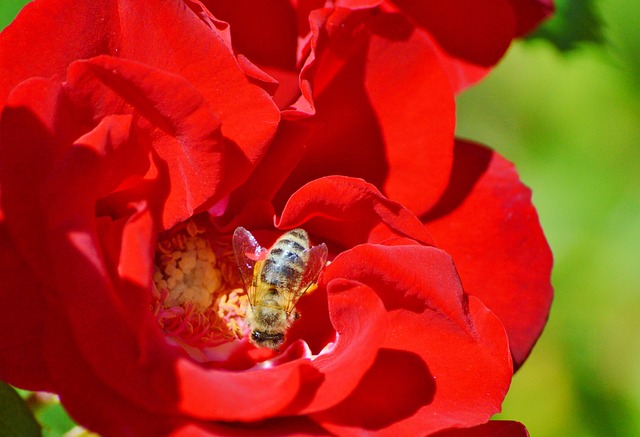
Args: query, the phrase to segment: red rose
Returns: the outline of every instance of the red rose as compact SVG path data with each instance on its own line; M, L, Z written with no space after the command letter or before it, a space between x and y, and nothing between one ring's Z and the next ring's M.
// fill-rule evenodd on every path
M516 368L524 362L546 322L552 292L549 280L551 260L528 190L520 184L512 166L499 156L479 146L454 139L455 110L453 93L464 85L452 79L455 70L478 79L503 54L512 38L526 32L552 11L551 1L523 0L481 2L465 1L386 2L361 0L338 2L341 7L310 10L301 5L323 6L313 2L300 4L256 2L251 10L241 8L242 3L208 2L212 10L230 23L236 51L251 57L259 66L285 82L287 92L298 88L288 82L297 80L296 66L301 64L300 89L291 97L275 96L283 108L283 122L268 154L238 193L231 196L231 210L249 194L270 199L280 208L301 185L322 176L338 174L360 177L374 184L383 194L409 208L434 232L439 245L460 257L455 260L467 292L481 298L503 321L508 332ZM295 37L308 42L296 51ZM305 147L291 150L291 144L301 144ZM515 307L528 308L522 312L514 311ZM282 185L263 181L283 181ZM449 52L442 47L461 50ZM307 14L310 25L305 27Z
M301 70L302 92L294 106L277 109L267 91L274 91L259 54L232 48L227 26L195 2L165 1L152 6L137 2L42 1L27 6L16 21L0 35L3 75L0 79L0 250L2 254L0 304L8 310L0 322L0 378L26 389L54 391L76 421L104 435L285 434L358 434L364 430L406 434L481 435L499 431L526 436L524 426L509 422L484 423L499 410L513 374L511 354L519 364L530 351L548 315L550 255L528 195L509 164L481 146L453 141L453 97L449 67L430 34L413 24L414 17L399 2L374 9L313 9L310 14L311 37ZM255 348L248 343L242 290L230 250L231 234L238 224L250 229L266 248L285 230L302 226L315 244L327 243L331 260L318 281L318 289L298 302L301 318L294 323L280 352ZM383 63L393 55L404 67L398 76ZM51 28L51 17L65 24L64 29Z

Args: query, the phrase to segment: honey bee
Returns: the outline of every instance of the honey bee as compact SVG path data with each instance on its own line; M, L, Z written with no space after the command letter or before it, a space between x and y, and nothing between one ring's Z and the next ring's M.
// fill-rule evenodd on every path
M327 248L324 243L311 247L307 232L302 229L293 229L280 236L268 251L260 246L251 233L242 227L237 227L233 235L233 246L236 259L247 292L249 304L246 311L245 320L251 329L250 342L256 346L277 350L284 341L287 330L300 315L295 308L298 301L317 280L327 258Z

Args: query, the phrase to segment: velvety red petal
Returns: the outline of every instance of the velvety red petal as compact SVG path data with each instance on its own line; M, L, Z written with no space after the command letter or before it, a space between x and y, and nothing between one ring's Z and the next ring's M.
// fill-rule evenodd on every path
M0 107L3 105L11 89L24 80L30 77L65 77L67 65L75 60L89 58L102 53L108 53L114 49L108 42L115 25L109 12L113 10L117 2L112 0L76 1L49 0L27 3L15 19L0 35L0 69L3 73L0 77Z
M39 203L41 187L49 173L52 163L56 162L79 133L77 127L70 127L68 121L74 114L73 108L65 98L60 85L46 79L30 79L14 90L11 99L13 107L4 108L0 122L0 179L2 186L2 208L8 228L14 243L28 264L32 266L42 283L46 283L51 275L48 265L48 254L41 248L46 239L42 225L43 212ZM59 113L68 114L67 117L58 117Z
M262 156L277 127L279 112L267 93L247 78L235 58L224 32L195 13L182 2L163 2L149 8L147 4L131 0L119 1L110 0L82 1L41 0L27 5L12 24L0 36L0 69L7 72L0 79L0 106L12 88L30 76L64 77L67 66L75 60L105 54L145 63L151 67L180 75L191 83L219 115L224 126L223 132L239 149L233 165L237 186Z
M69 321L78 349L100 379L129 400L151 411L177 411L206 420L251 421L271 417L289 405L300 402L300 396L307 396L315 391L322 380L320 373L309 364L301 361L284 364L274 368L245 372L229 372L209 369L186 358L175 360L178 351L171 351L164 341L144 299L149 293L148 289L127 284L127 270L120 271L122 284L103 280L108 276L98 250L99 245L89 227L78 219L89 213L81 202L76 201L68 216L45 216L49 231L49 241L61 254L59 260L53 261L54 283L66 291L58 298L69 316ZM141 227L143 232L130 232L140 248L152 248L150 224L143 210L130 219L127 227ZM84 196L71 186L88 186L77 179L70 186L48 184L53 192ZM86 162L82 167L86 175L101 174ZM142 285L151 274L144 271L133 272L134 279L142 275ZM65 274L65 266L74 266L78 271L72 275ZM143 316L137 327L129 314ZM255 390L256 381L269 389ZM130 241L126 232L123 236L123 245ZM62 184L67 181L63 178L53 180ZM149 252L140 255L150 257Z
M218 201L226 193L222 191L223 179L222 174L224 165L233 165L233 161L225 158L234 145L226 145L221 135L219 119L201 95L184 78L127 61L108 57L99 57L89 61L74 63L69 70L69 92L79 107L86 101L94 102L94 118L100 119L107 116L118 105L128 104L153 124L147 128L142 122L142 131L149 129L150 144L144 144L144 134L134 138L136 148L147 153L145 146L151 148L164 163L166 172L171 184L163 211L164 228L168 227L189 217L211 197ZM125 174L137 174L129 167ZM120 98L110 98L113 93Z
M51 342L52 346L48 352L52 359L47 363L56 374L59 385L58 391L65 408L75 420L91 430L105 436L140 436L144 435L163 436L217 436L221 435L236 436L251 434L261 436L294 435L326 435L322 428L310 420L302 417L275 419L244 424L236 422L228 424L203 421L179 414L177 405L169 412L159 413L149 408L143 408L132 402L129 396L123 396L113 391L113 388L96 377L93 369L87 365L73 341L73 333L66 325L65 320L56 320L49 324L50 338L60 339ZM228 397L217 394L240 411L245 405L240 401L235 402ZM170 380L157 380L157 384L175 384ZM255 391L255 381L251 387L243 387L248 391ZM203 392L207 392L210 387L199 387ZM87 394L91 394L90 401L87 401Z
M311 396L322 383L322 375L307 362L302 360L297 360L274 367L250 371L234 372L207 369L189 359L183 359L176 362L176 371L181 400L177 410L192 417L208 420L249 422L276 416L290 405L308 401L307 396Z
M365 284L378 293L387 312L390 329L373 365L349 397L334 407L311 416L323 427L339 435L358 435L362 430L381 431L403 435L424 434L456 426L472 426L484 422L499 409L510 383L512 371L506 335L500 321L477 299L471 296L467 301L450 257L441 250L422 246L394 246L362 245L340 254L325 270L322 281L329 283L336 278L345 278Z
M171 437L197 437L210 436L215 437L219 436L238 437L252 436L261 437L275 437L288 436L292 437L301 436L331 436L328 432L311 420L304 416L295 416L297 417L276 418L258 422L243 424L234 423L226 425L222 423L202 422L192 422L182 427L171 434Z
M516 21L508 0L488 0L480 2L472 0L456 0L443 2L438 0L429 0L417 2L409 0L393 0L394 4L419 24L432 38L440 53L443 64L449 73L454 89L460 90L481 79L506 51L515 35Z
M54 388L42 353L44 337L44 320L48 311L43 296L43 287L14 246L4 224L0 221L0 276L2 283L0 290L0 306L2 313L0 320L0 380L31 390L53 391Z
M84 191L73 187L92 185L93 175L102 173L98 162L85 159L79 154L76 162L69 162L71 168L83 168L86 173L77 172L74 178L51 178L49 184L51 198L44 211L43 219L45 223L50 253L57 254L48 261L52 272L50 280L56 287L48 298L56 300L58 311L65 315L79 353L98 378L113 390L152 411L174 411L177 398L175 378L173 374L173 361L180 352L167 345L149 308L150 288L139 286L150 279L144 277L134 282L128 277L110 277L108 266L114 262L105 262L93 220L93 208L88 208ZM130 233L135 235L141 248L147 248L147 264L154 241L152 230L156 229L144 204L132 212L128 225L133 229L128 230L124 240L126 245ZM60 198L52 193L64 194L69 201L67 214L62 214L55 206L60 204ZM60 384L76 384L69 376L61 379ZM139 227L150 228L145 232L135 232ZM137 273L143 276L149 269ZM55 345L55 339L48 340Z
M202 2L215 17L229 23L233 46L237 53L241 53L255 63L261 66L275 67L284 70L292 70L296 68L297 44L298 33L296 11L289 0L239 0L232 2L223 2L206 0Z
M170 413L159 413L131 402L130 398L114 392L112 387L104 383L94 374L94 370L87 365L73 341L73 333L66 324L65 320L53 319L48 325L50 338L60 339L53 342L48 355L53 357L48 364L55 373L60 387L58 391L65 408L75 420L87 428L104 436L217 436L221 435L236 436L246 435L267 436L290 435L326 435L322 428L310 420L303 417L274 419L244 424L236 422L227 424L204 421L178 414L178 405ZM244 404L222 397L237 409L242 409ZM158 380L157 384L173 384L170 380ZM255 381L253 387L243 387L248 391L255 391ZM208 387L200 387L203 392L207 392ZM90 393L90 403L86 400ZM71 378L74 383L68 383Z
M284 112L292 121L283 124L268 155L243 189L265 199L275 197L276 208L282 207L292 192L308 181L324 176L336 174L364 178L378 187L382 192L400 202L416 213L423 213L437 200L447 182L450 169L455 111L451 87L439 59L427 38L399 14L375 13L369 10L353 11L341 9L333 11L314 11L314 54L302 72L302 86L312 90L314 94L300 99L312 99L313 115L299 109ZM407 107L407 100L414 102ZM284 187L275 192L284 182Z
M27 81L16 89L10 99L12 105L5 108L0 126L2 178L2 206L11 235L18 251L25 254L25 259L39 280L49 286L40 298L47 303L47 314L59 310L71 325L77 346L98 375L124 393L133 393L132 398L153 399L153 405L172 404L174 397L165 394L168 386L151 381L156 373L147 368L143 371L147 378L140 378L142 356L160 343L166 346L158 331L155 338L147 339L147 349L141 350L127 327L132 318L126 315L129 301L121 302L115 289L127 290L127 281L119 282L110 280L109 263L105 263L95 228L95 200L106 187L118 184L114 178L128 165L132 155L121 152L129 146L125 135L127 124L121 125L126 116L107 118L92 132L82 137L84 142L71 147L58 139L70 133L64 129L65 121L76 112L66 99L60 87L43 79ZM132 286L127 296L148 296L150 290ZM159 373L167 372L170 367L166 361L156 364ZM138 242L149 249L155 244L149 239ZM148 323L152 316L146 303L144 310ZM20 104L25 101L37 103L33 109ZM55 338L48 338L54 349L57 343ZM57 130L63 132L59 137L53 133Z
M95 374L95 370L86 360L76 341L77 331L69 326L64 306L59 304L55 299L48 299L51 306L47 323L45 348L47 368L51 371L56 385L56 389L66 410L75 421L92 431L106 437L113 436L133 436L149 435L160 436L169 435L175 429L184 424L184 419L176 414L158 413L134 403L130 396L122 396ZM157 384L169 386L174 383L168 379L158 379Z
M289 0L242 0L231 2L207 1L202 2L215 17L229 23L232 41L235 52L246 58L278 82L273 98L280 108L288 107L299 95L297 64L299 38L308 32L308 18L303 10L296 10Z
M318 240L337 245L343 249L367 242L378 243L390 238L409 237L426 244L431 244L431 238L417 218L400 204L387 199L372 185L360 179L341 176L331 176L312 181L295 192L288 201L277 224L277 228L288 229L304 225L305 229L315 235Z
M313 360L313 366L324 375L323 383L314 394L306 399L308 405L291 405L290 412L298 415L323 410L347 398L373 363L379 348L386 336L389 328L384 307L375 292L366 286L346 280L335 279L328 286L329 305L328 310L337 335L335 343Z
M513 39L530 31L553 12L553 0L492 0L480 2L472 0L458 0L443 2L436 0L430 0L417 2L409 0L392 0L394 4L418 23L433 39L439 49L443 62L450 75L454 87L458 92L483 78L504 54Z
M553 294L550 279L552 264L552 255L541 228L537 214L531 202L531 191L520 182L513 165L489 149L470 143L459 141L456 146L454 165L450 185L441 202L423 219L429 230L433 233L438 245L452 255L466 292L479 298L501 319L508 333L515 366L521 365L528 355L546 323Z
M472 428L447 430L433 434L433 437L529 437L529 434L524 425L518 422L510 421L491 421L484 424Z

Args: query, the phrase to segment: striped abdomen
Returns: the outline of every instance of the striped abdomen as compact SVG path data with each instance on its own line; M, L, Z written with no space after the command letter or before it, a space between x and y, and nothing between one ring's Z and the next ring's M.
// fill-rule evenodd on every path
M294 229L281 236L274 244L265 260L261 271L260 282L271 285L278 291L297 290L300 284L305 267L307 254L305 251L309 249L310 245L308 234L303 229Z

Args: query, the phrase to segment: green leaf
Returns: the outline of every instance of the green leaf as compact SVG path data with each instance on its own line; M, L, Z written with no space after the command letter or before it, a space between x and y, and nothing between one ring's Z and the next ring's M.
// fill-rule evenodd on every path
M40 427L18 393L10 386L4 382L0 382L0 435L7 437L22 437L41 436L41 431Z
M602 44L605 40L603 33L604 28L603 22L594 0L556 0L556 12L554 16L528 37L528 39L543 39L552 43L559 51L566 52L575 49L584 44Z
M59 402L55 402L46 405L37 412L36 416L43 429L43 437L55 437L64 435L72 429L76 425L66 412Z
M0 2L0 30L7 26L15 17L25 4L29 2L29 0L4 0Z

